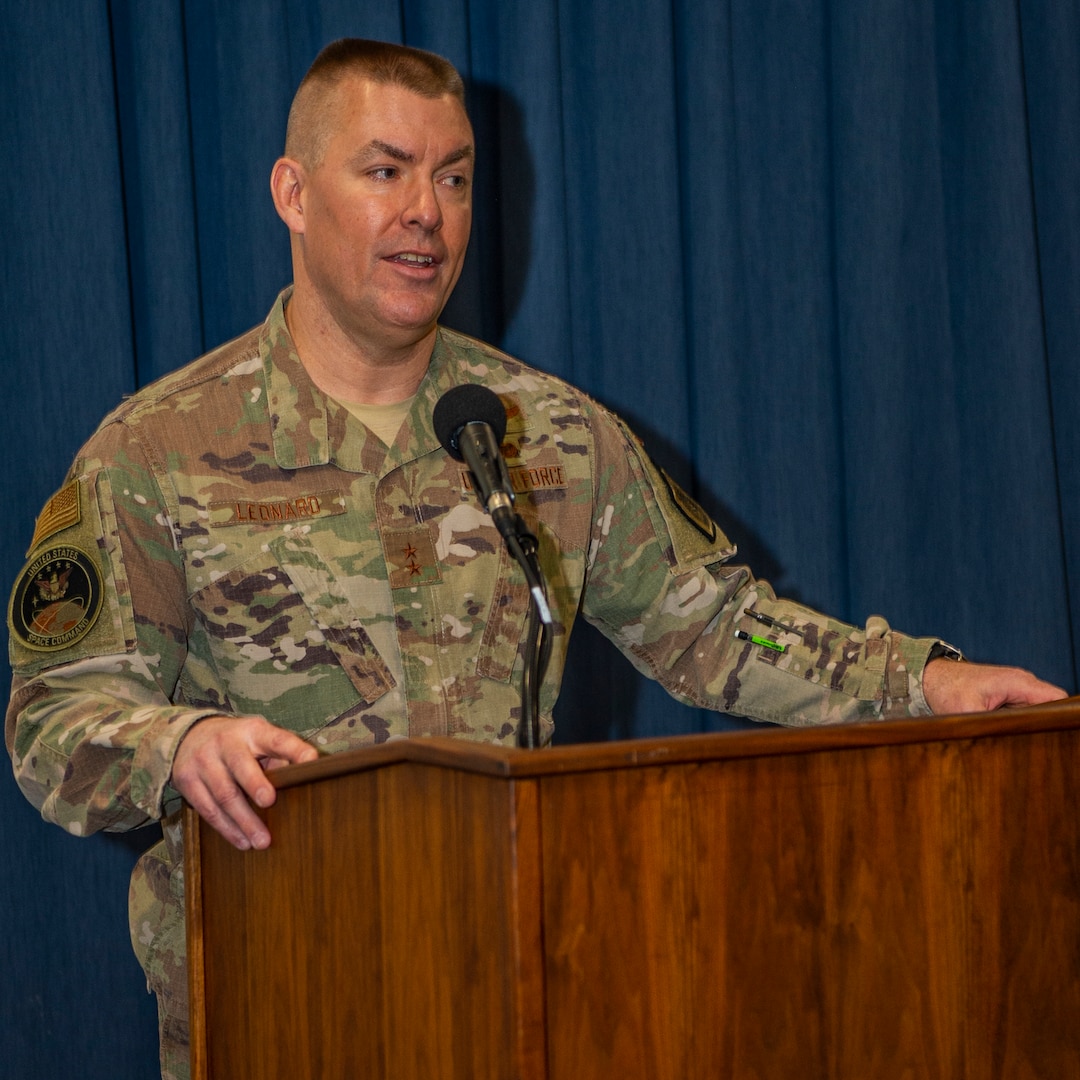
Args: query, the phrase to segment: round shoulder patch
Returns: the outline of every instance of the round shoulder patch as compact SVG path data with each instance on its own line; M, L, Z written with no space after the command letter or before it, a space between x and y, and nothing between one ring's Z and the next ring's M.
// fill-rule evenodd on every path
M83 638L91 629L100 611L102 599L102 576L96 564L82 549L68 545L57 545L40 552L23 569L13 591L9 613L9 623L14 634L25 647L43 651L56 651L66 648Z

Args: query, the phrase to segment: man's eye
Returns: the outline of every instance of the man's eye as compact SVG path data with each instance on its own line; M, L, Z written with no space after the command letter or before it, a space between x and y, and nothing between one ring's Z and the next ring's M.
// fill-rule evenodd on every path
M393 179L398 173L397 168L390 166L384 166L369 171L368 175L373 179L381 181Z
M467 178L462 175L449 175L442 178L441 183L452 188L463 188L467 186Z

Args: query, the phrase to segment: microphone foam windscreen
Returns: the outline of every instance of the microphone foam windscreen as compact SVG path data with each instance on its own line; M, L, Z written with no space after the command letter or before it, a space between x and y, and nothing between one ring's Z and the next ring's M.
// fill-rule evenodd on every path
M458 443L458 437L463 427L472 422L487 423L493 430L500 445L505 435L507 420L505 409L497 395L487 387L477 384L464 384L452 388L439 399L433 411L433 426L441 445L457 460L463 460Z

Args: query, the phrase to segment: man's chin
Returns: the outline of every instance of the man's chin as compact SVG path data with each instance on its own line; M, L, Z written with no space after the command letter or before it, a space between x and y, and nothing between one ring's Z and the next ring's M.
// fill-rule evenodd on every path
M434 302L430 301L423 303L408 303L384 306L381 320L390 334L414 334L421 338L434 329L445 306L445 300Z

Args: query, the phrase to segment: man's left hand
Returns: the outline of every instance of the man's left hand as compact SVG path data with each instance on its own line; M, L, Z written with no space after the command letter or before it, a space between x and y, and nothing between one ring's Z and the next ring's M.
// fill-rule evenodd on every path
M923 677L923 691L927 702L935 714L948 714L989 711L1001 708L1039 704L1062 699L1068 696L1064 690L1038 678L1029 672L1018 668L996 666L939 658L927 663Z

